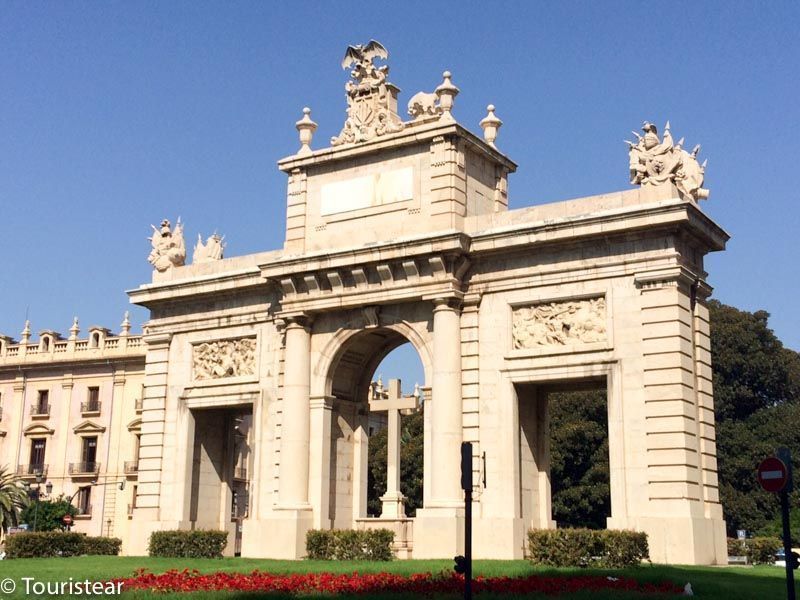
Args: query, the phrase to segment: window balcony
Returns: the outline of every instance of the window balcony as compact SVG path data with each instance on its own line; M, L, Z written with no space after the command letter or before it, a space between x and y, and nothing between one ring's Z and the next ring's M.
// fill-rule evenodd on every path
M234 480L243 481L247 481L247 469L245 468L238 468L238 467L234 469Z
M17 475L23 478L32 478L41 477L43 478L47 476L48 466L47 464L39 463L33 463L35 464L18 465L17 471Z
M79 476L96 475L100 469L100 463L96 462L81 462L77 463L70 463L69 468L69 474L73 476Z
M50 404L35 405L31 406L30 415L35 418L48 418L50 414Z
M81 403L81 410L82 416L96 416L100 415L101 409L101 401L88 401Z
M126 461L124 464L124 471L127 476L134 476L138 475L138 460L136 461Z

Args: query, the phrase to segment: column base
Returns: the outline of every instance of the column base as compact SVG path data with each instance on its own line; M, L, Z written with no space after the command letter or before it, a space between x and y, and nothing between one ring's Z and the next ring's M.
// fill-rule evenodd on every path
M451 558L464 552L464 508L419 508L416 513L414 521L414 536L413 555L415 559Z
M522 518L473 518L473 557L477 559L487 559L518 560L527 556L527 529Z
M727 565L727 549L725 521L721 519L696 517L631 517L624 519L608 518L607 523L608 529L631 529L647 533L651 561L655 563L702 565Z
M393 519L404 518L406 517L405 508L406 497L400 492L390 492L380 497L382 505L381 519Z
M267 558L291 560L301 559L306 556L306 533L313 528L313 514L311 508L300 510L296 509L282 510L276 510L267 517L257 520L244 519L243 523L241 556L253 558Z

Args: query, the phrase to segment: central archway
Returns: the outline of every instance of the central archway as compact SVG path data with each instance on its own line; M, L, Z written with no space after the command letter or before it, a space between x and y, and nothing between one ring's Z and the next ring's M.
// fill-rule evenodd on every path
M411 539L402 529L410 533L411 519L396 520L390 523L382 519L368 518L368 458L371 384L382 361L395 349L410 343L419 358L423 373L422 390L427 391L432 375L432 360L429 335L430 325L424 321L415 324L399 321L393 323L363 328L342 328L333 333L320 350L320 356L313 373L315 388L323 392L331 411L330 430L328 518L332 528L368 528L379 522L379 526L396 529L396 540ZM431 394L423 394L423 398L429 398ZM429 428L425 425L426 437Z

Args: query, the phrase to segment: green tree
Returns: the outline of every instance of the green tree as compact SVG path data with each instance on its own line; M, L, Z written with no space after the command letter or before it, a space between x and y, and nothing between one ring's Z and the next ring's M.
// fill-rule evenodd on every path
M548 396L550 417L551 453L551 483L552 513L559 526L583 527L602 529L606 527L606 519L610 514L610 499L607 408L606 394L602 391L578 391L565 393L553 393Z
M22 521L26 523L32 528L35 521L36 525L36 531L44 531L65 530L66 528L62 520L65 515L69 514L74 517L78 512L77 510L64 495L60 495L58 498L50 500L31 501L24 509L21 516Z
M8 532L9 528L17 526L19 522L20 513L24 510L28 502L27 494L20 481L7 467L0 467L0 530L4 534Z
M410 415L401 417L401 462L400 466L401 492L408 498L405 507L407 516L414 516L417 508L422 507L423 477L423 437L424 418L421 410ZM382 508L380 498L386 490L387 431L385 428L369 437L368 489L368 515L379 516Z
M711 347L717 435L717 447L720 494L729 534L740 528L755 532L766 531L778 516L779 507L776 495L764 492L757 482L755 472L760 461L782 445L794 450L793 462L795 471L800 467L800 354L784 347L768 325L769 314L765 311L745 312L712 300L709 304L711 323ZM792 501L798 501L796 492Z

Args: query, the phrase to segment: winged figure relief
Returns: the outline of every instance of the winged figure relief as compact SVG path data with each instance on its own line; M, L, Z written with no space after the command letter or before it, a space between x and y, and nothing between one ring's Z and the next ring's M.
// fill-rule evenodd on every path
M174 230L171 229L170 220L164 219L161 223L161 227L157 228L152 225L153 233L152 237L148 238L151 242L152 248L148 260L158 272L163 272L174 266L181 266L185 265L186 251L183 230L183 225L178 217Z

